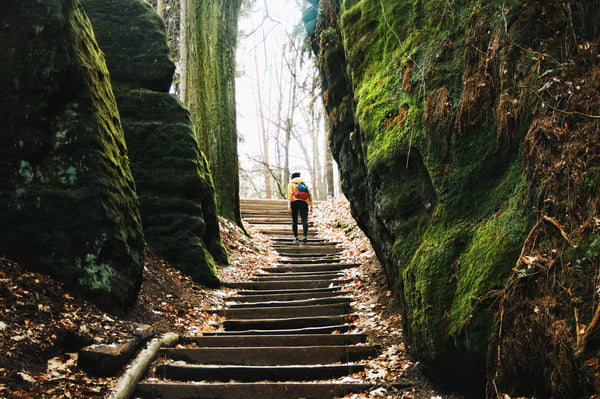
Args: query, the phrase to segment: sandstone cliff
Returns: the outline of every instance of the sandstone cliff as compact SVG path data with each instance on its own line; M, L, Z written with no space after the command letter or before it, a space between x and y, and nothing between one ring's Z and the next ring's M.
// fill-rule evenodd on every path
M354 217L371 240L402 308L405 332L414 354L428 366L430 374L479 395L503 392L510 394L572 397L592 392L599 382L598 343L595 334L599 315L596 296L600 250L598 197L600 185L599 64L600 9L595 1L546 2L464 1L320 0L307 2L304 20L321 70L325 105L329 115L331 149L341 169L343 191L350 200Z
M220 238L214 187L207 162L199 148L189 113L169 90L175 67L169 56L164 23L150 5L140 0L82 0L84 7L93 25L99 46L105 53L129 151L133 175L136 182L145 237L151 249L200 283L214 287L220 283L215 268L215 261L228 264L228 256Z
M0 254L53 276L75 291L110 309L121 309L134 301L140 286L144 255L144 242L134 182L130 171L125 141L104 58L96 43L91 25L77 0L53 1L24 1L2 4L0 44L3 50L0 56L0 85L2 92L0 119L2 130L0 137Z

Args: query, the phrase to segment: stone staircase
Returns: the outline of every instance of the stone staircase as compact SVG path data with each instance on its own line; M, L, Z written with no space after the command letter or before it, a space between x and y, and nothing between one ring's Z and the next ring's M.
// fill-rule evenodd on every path
M353 333L352 323L356 318L350 305L352 300L342 286L345 281L343 270L358 265L346 262L339 256L343 248L318 238L315 228L311 228L308 243L292 243L291 223L286 201L258 201L244 200L242 204L242 216L245 221L269 236L279 255L278 265L263 268L261 273L249 281L226 284L239 291L227 300L234 302L226 308L211 311L225 317L223 323L224 331L207 332L200 336L179 338L184 349L162 348L159 353L160 362L153 374L162 382L143 382L137 385L136 397L151 398L324 398L340 397L372 388L372 384L338 382L344 377L363 370L363 366L356 364L359 360L377 355L378 348L368 344L367 334Z

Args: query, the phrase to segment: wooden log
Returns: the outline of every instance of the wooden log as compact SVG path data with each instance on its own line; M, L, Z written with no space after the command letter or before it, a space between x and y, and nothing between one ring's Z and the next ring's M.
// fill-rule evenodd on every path
M138 383L146 371L149 365L153 360L156 354L161 347L170 347L176 344L180 337L174 333L165 333L162 337L153 339L132 363L130 367L120 378L115 389L108 397L108 399L128 399L133 393Z
M145 325L139 325L133 333L135 337L119 343L107 344L96 344L85 347L79 350L77 363L80 369L91 375L102 377L112 376L118 373L121 369L132 357L137 350L149 339L153 336L153 330L151 326Z

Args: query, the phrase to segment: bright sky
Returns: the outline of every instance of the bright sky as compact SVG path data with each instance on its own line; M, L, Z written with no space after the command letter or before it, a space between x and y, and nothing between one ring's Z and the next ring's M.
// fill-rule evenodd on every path
M239 39L237 53L238 78L236 80L236 99L238 131L243 139L238 148L239 157L242 164L246 163L249 157L255 158L260 153L259 140L260 128L257 103L257 84L256 69L260 77L260 83L262 100L265 116L273 115L278 92L276 75L281 67L283 51L282 50L294 28L301 20L301 12L297 5L295 0L256 0L252 13L248 16L239 18L239 31L244 34ZM265 19L266 14L265 3L271 19ZM289 81L290 77L284 77L283 81ZM266 128L273 130L273 125ZM263 42L263 35L267 36ZM252 31L252 35L246 37Z

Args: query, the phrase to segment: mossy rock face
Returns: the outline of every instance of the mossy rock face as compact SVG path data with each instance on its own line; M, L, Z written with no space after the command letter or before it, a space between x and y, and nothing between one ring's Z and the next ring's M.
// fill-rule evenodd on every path
M106 54L124 131L140 203L140 208L146 241L151 249L200 283L210 286L220 285L214 263L228 264L228 255L221 239L217 214L214 187L207 162L199 148L188 110L173 96L167 93L170 85L174 66L168 55L164 23L149 5L139 0L84 0L83 4L92 22L100 47ZM129 66L132 53L139 62Z
M321 72L324 104L329 115L330 146L339 166L343 191L350 201L353 215L371 241L402 309L404 333L414 354L428 366L429 373L478 397L485 395L485 385L513 395L567 396L576 391L576 376L584 379L583 362L575 361L576 344L561 353L555 362L551 324L575 326L572 315L579 312L558 286L543 283L541 278L525 279L521 255L546 251L553 260L537 266L539 274L550 275L566 287L588 287L592 275L576 274L560 257L569 240L555 238L564 224L586 236L596 211L597 181L600 153L597 123L577 112L580 108L600 113L600 104L587 95L600 88L596 62L590 62L595 50L584 52L568 36L570 5L493 1L438 2L431 0L413 1L321 0L316 30L310 38ZM576 2L579 25L570 29L580 41L596 42L600 12L591 1ZM552 308L553 318L543 329L531 306L520 306L555 294L569 305ZM566 112L548 111L546 103L558 101L549 94L541 101L541 92L562 81L552 95L560 97ZM554 231L553 240L538 240L541 214L553 216L541 225ZM576 341L573 328L561 328L560 343L566 347ZM579 99L567 97L569 80L581 81ZM592 309L589 296L579 293L576 299ZM532 322L526 322L517 315L526 308ZM510 346L524 341L520 357ZM577 156L586 147L584 161L573 163ZM531 336L517 336L511 331L528 332ZM541 288L537 293L525 287L529 285ZM562 69L566 64L575 65L568 71ZM569 56L582 62L577 67ZM551 131L566 133L555 137Z
M117 102L120 107L123 126L129 147L133 174L136 180L145 235L150 248L197 281L210 286L217 286L219 282L215 268L215 261L222 264L228 264L228 256L221 239L216 211L215 194L207 163L199 149L188 113L178 100L170 94L144 91L123 90L117 92Z
M103 56L95 42L91 26L78 1L18 1L3 5L1 45L4 50L0 56L0 84L3 93L1 111L2 135L0 141L1 174L0 250L3 255L34 269L49 274L65 283L66 287L89 298L107 309L119 311L134 302L140 286L144 255L144 243L134 181L130 172L125 143L117 109Z
M96 38L102 50L106 55L106 62L114 85L117 81L119 86L137 89L142 88L155 91L168 91L171 85L175 66L169 55L169 51L166 41L166 30L164 22L149 4L142 0L83 0L82 3L86 13L92 21Z

